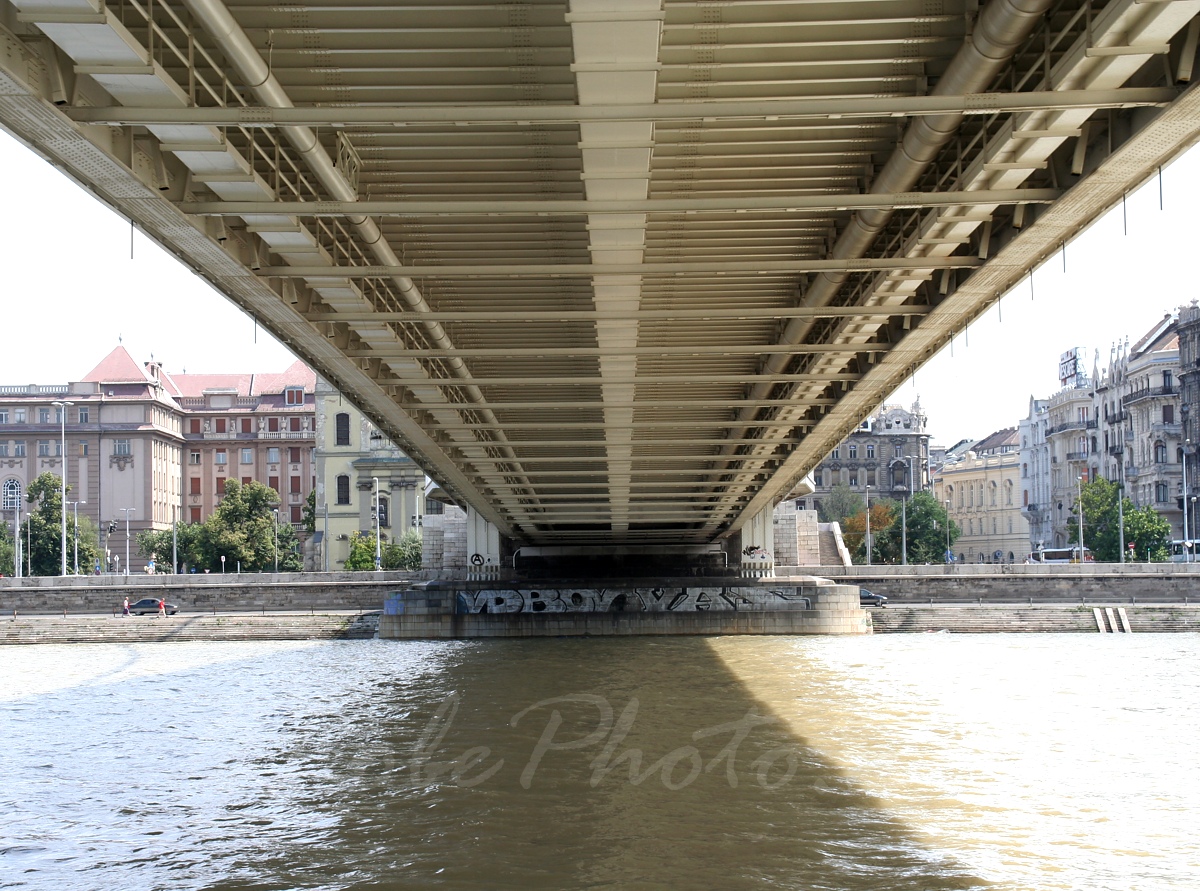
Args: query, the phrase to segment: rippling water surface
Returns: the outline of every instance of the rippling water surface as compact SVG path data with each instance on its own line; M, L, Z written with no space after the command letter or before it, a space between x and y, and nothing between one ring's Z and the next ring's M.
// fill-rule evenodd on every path
M188 644L0 647L0 887L60 889L517 888L1072 889L1194 889L1200 886L1200 779L1191 754L1200 729L1200 635L950 635L780 638Z

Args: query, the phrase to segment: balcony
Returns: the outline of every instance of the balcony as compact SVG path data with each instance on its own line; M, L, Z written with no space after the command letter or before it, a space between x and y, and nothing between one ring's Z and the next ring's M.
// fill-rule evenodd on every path
M1160 422L1151 424L1151 435L1155 437L1180 437L1182 432L1181 424L1177 423L1167 423Z
M1104 419L1106 424L1113 425L1127 422L1130 418L1129 412L1123 409L1122 410L1107 414Z
M1066 460L1069 462L1076 462L1087 461L1092 453L1086 451L1082 451L1080 452L1070 452L1066 454Z
M1125 449L1123 445L1117 444L1119 445L1110 445L1108 449L1108 454L1115 457L1122 456L1124 453Z
M1171 396L1178 395L1178 388L1173 385L1156 387L1144 388L1136 392L1123 396L1122 401L1123 406L1146 399L1162 396Z

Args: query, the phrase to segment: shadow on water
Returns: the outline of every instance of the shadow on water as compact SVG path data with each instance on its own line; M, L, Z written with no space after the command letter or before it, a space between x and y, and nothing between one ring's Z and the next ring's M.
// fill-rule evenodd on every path
M328 788L308 803L332 829L306 849L262 847L239 869L208 887L226 889L309 887L603 889L659 888L958 889L986 887L987 883L945 855L924 848L914 833L752 695L703 639L481 641L439 645L439 672L425 674L419 685L403 675L388 677L378 663L349 733L300 732L296 752L280 752L282 762L327 752ZM390 644L398 655L409 645Z

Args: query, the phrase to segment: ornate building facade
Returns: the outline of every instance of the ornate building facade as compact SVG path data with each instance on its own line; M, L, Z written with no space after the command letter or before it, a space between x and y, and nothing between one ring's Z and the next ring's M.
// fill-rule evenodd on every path
M954 544L955 561L970 563L1010 563L1023 561L1028 554L1029 533L1020 498L1020 454L1017 428L1008 428L997 432L979 442L960 459L944 464L937 472L934 482L934 495L946 506L949 516L960 529L960 536Z
M820 510L821 503L838 483L843 483L871 497L906 498L910 493L928 488L929 474L929 435L926 431L927 419L918 401L908 409L895 405L884 405L826 457L811 473L814 491L809 495L796 499L795 506L797 510Z

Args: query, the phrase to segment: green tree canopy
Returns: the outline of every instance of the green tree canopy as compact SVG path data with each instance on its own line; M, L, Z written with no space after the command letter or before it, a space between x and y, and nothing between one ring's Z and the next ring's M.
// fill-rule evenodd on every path
M23 522L29 539L29 552L24 559L32 568L31 575L52 576L61 574L63 530L62 525L62 477L45 471L28 486L26 496L30 509ZM76 531L74 511L68 511L66 524L67 572L73 572L76 546L78 542L80 573L89 573L97 558L98 551L94 524L82 517ZM67 486L67 494L71 494L71 487Z
M897 520L899 515L893 511L898 509L894 502L884 499L871 502L870 511L871 553L871 563L880 563L879 545L880 539ZM854 563L866 563L866 536L867 512L864 505L856 515L847 518L842 524L843 537Z
M882 562L901 563L902 542L907 538L907 562L911 564L938 563L947 562L947 528L949 524L951 550L961 531L949 518L944 506L928 491L921 491L912 495L902 512L900 502L891 502L896 521L879 534L875 548ZM902 534L901 519L906 515L906 534ZM873 515L872 520L873 539L875 535Z
M1121 542L1118 506L1118 484L1099 478L1081 487L1080 504L1072 508L1073 521L1070 525L1069 538L1070 543L1078 543L1079 507L1082 506L1084 546L1090 550L1095 561L1118 562ZM1138 509L1127 496L1120 504L1124 517L1124 538L1127 548L1132 542L1136 559L1145 559L1148 553L1153 560L1163 560L1168 558L1171 533L1170 523L1149 505Z

